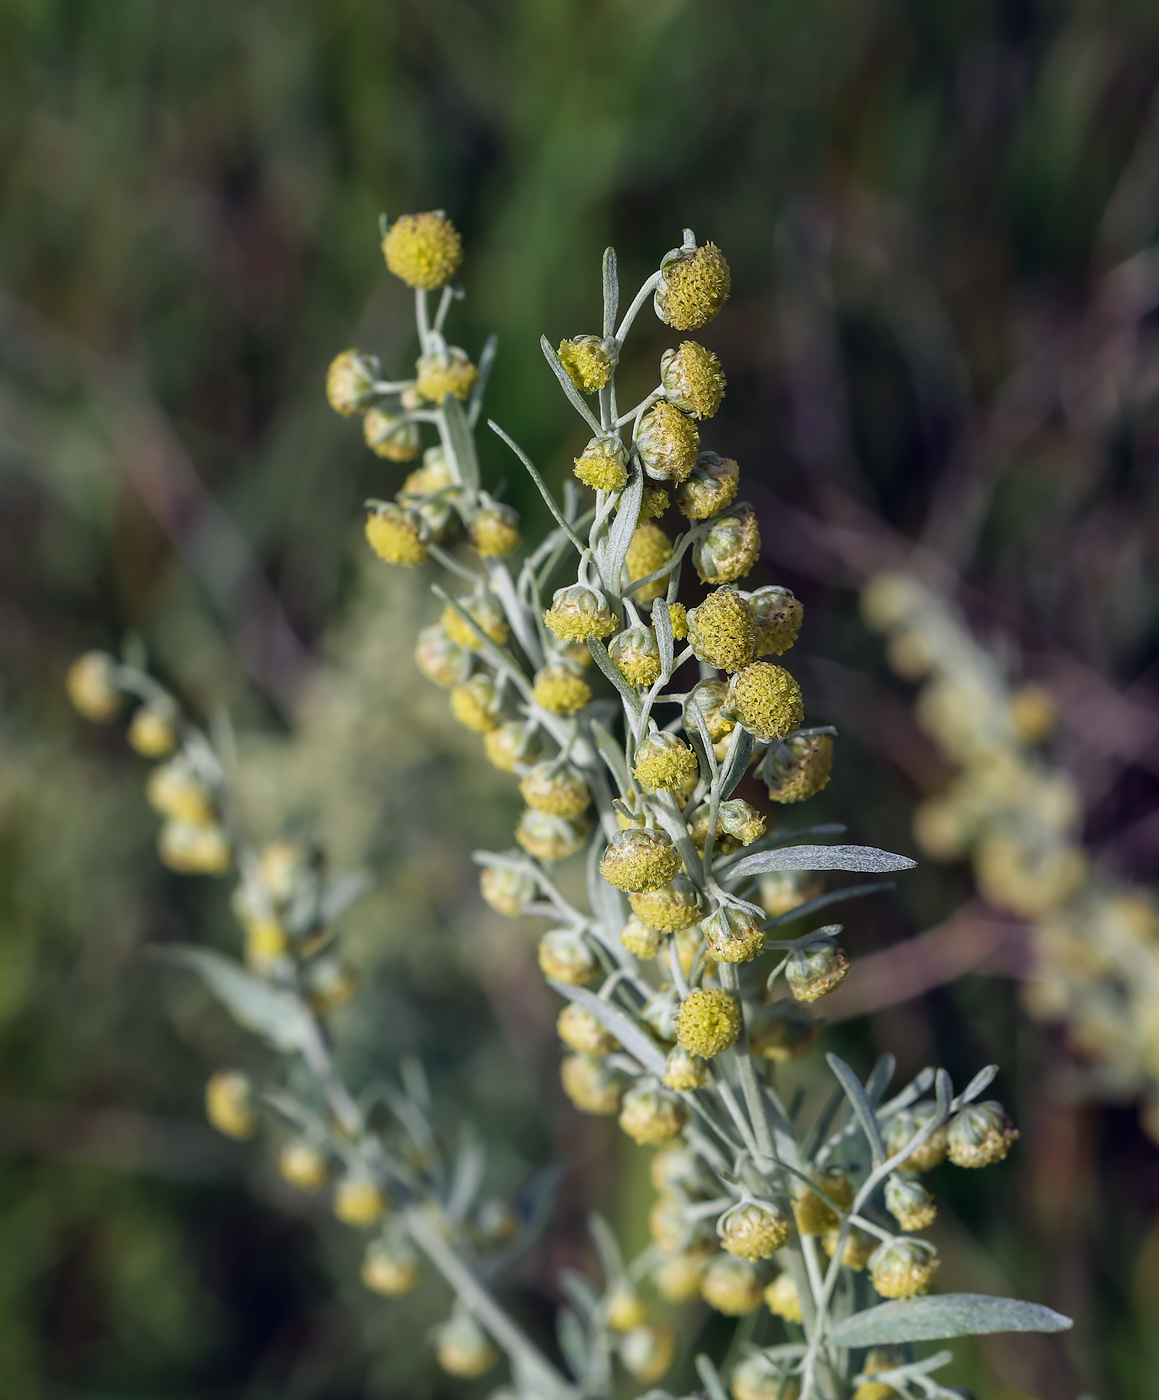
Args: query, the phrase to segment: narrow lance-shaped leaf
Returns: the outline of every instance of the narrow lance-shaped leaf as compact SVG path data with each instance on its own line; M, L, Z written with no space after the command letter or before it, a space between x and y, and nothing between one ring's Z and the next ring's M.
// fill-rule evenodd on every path
M739 861L729 871L729 878L734 879L775 871L798 870L845 870L863 872L890 872L911 869L917 864L913 859L874 848L862 846L820 846L803 845L760 852Z
M593 657L600 669L614 685L633 714L637 716L641 713L640 699L615 666L602 642L595 638L588 638L587 643Z
M835 1324L829 1338L837 1346L851 1348L1007 1332L1056 1332L1069 1329L1073 1324L1071 1319L1045 1306L1022 1301L976 1294L961 1293L939 1295L887 1302L855 1314Z
M872 1152L875 1164L879 1164L885 1160L885 1152L873 1107L862 1084L850 1066L836 1054L828 1053L826 1059L848 1098Z
M262 1037L281 1052L299 1051L312 1035L313 1023L308 1011L295 995L276 988L249 973L236 962L210 950L191 947L174 947L159 950L158 956L196 971L238 1024Z
M479 472L474 440L461 404L451 395L446 395L441 409L452 453L457 464L468 497L472 502L479 489Z
M746 773L752 753L754 741L751 732L742 729L728 760L728 766L721 780L721 801L728 800Z
M615 518L603 542L598 561L599 568L605 589L619 598L621 593L623 568L632 537L637 527L644 489L643 473L637 462L629 465L629 480L620 495Z
M674 661L674 638L668 605L664 599L658 598L653 602L652 616L661 662L662 676L666 678L671 675Z
M548 979L552 988L568 999L581 1005L590 1011L620 1043L623 1047L651 1073L662 1076L666 1067L665 1058L653 1041L620 1009L583 988Z
M959 1097L958 1102L963 1105L972 1102L980 1096L989 1086L998 1073L998 1066L993 1064L985 1067L976 1074Z

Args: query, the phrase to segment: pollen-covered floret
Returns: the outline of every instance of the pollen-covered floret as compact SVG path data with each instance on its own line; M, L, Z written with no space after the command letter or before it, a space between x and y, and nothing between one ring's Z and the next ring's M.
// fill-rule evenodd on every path
M928 1228L936 1219L937 1207L933 1197L921 1181L916 1178L902 1176L892 1173L885 1184L885 1206L898 1222L902 1229L908 1232Z
M658 731L651 734L638 749L633 773L638 782L649 792L683 789L696 778L698 771L697 756L682 739L665 731Z
M812 1173L812 1182L819 1190L812 1189L799 1179L795 1181L793 1209L798 1228L802 1235L819 1236L840 1223L837 1214L829 1202L846 1211L851 1206L855 1193L852 1181L841 1171L834 1169L818 1169Z
M603 1116L615 1114L619 1108L624 1086L622 1078L601 1057L583 1054L564 1057L560 1067L561 1081L566 1095L577 1108L586 1113Z
M704 1059L678 1046L669 1051L662 1080L665 1086L677 1092L690 1092L703 1086L707 1078L707 1069Z
M450 696L451 711L456 720L471 732L484 734L498 726L501 716L496 688L491 679L484 675L477 675L451 689Z
M1020 1134L999 1102L988 1101L967 1105L951 1119L947 1129L948 1158L957 1166L975 1168L985 1166L1003 1160Z
M767 586L752 592L742 594L752 611L757 627L757 656L761 657L770 653L780 655L794 644L800 631L804 611L803 606L791 591L779 586Z
M704 1058L711 1058L730 1048L735 1042L741 1026L741 1010L736 998L728 991L720 989L694 989L681 1001L676 1020L677 1042L691 1053Z
M636 447L646 472L655 480L681 483L690 475L696 462L699 445L699 433L693 420L669 402L661 401L645 412L640 419L636 439Z
M750 961L760 955L765 945L765 934L759 923L745 910L721 905L703 923L709 954L719 962L737 963Z
M700 452L692 474L676 488L676 506L689 520L705 520L728 508L736 497L739 483L739 467L735 461L710 452Z
M593 438L584 449L580 456L574 459L573 473L579 480L593 489L605 491L619 491L626 485L628 477L627 468L628 453L618 434Z
M901 1237L880 1245L869 1260L870 1277L875 1290L883 1297L893 1299L911 1298L927 1292L940 1266L940 1262L935 1247L927 1241L909 1237Z
M637 525L641 525L652 519L657 519L663 515L670 503L669 493L663 488L645 483L642 493Z
M557 590L553 596L552 606L544 615L544 622L557 638L564 641L583 641L590 637L603 638L615 631L617 624L604 595L597 589L578 583Z
M590 946L581 934L571 928L557 928L547 932L541 937L538 947L538 964L546 977L572 985L582 985L590 980L599 969L599 964Z
M709 1261L701 1277L700 1287L701 1295L707 1303L717 1311L728 1316L742 1316L759 1306L763 1292L763 1277L758 1265L751 1261L721 1252Z
M481 642L476 632L461 615L459 609L467 614L486 638L498 645L503 645L508 639L510 630L504 611L495 597L488 592L480 592L458 600L458 608L446 604L440 619L443 629L452 642L463 648L478 649Z
M712 417L718 410L726 389L726 381L717 356L695 341L683 341L678 349L666 349L661 360L661 383L670 402L683 411L699 419Z
M578 1054L593 1055L607 1054L618 1048L619 1043L592 1012L576 1003L568 1003L561 1011L557 1019L557 1032L565 1044Z
M412 512L406 511L391 502L378 508L368 516L365 528L366 538L377 555L388 563L414 568L427 560L427 546L422 537L422 521Z
M537 888L535 880L527 873L507 866L493 865L484 867L480 879L480 888L482 896L489 906L504 916L512 918L518 917L526 906L535 898Z
M415 659L419 671L430 681L445 688L449 688L465 680L470 661L470 648L453 641L439 622L420 630L416 644Z
M794 735L786 742L771 749L760 770L768 783L769 797L782 805L806 800L820 791L828 784L833 758L833 742L831 736L824 734Z
M521 794L530 807L562 817L574 817L585 811L591 801L591 795L582 774L570 764L552 760L537 764L526 773L520 783Z
M656 957L664 941L664 936L660 930L649 927L633 914L620 932L620 941L626 950L642 960L650 960Z
M787 671L771 663L754 662L739 669L729 683L729 705L741 725L762 741L781 740L800 727L804 718L803 699L799 685Z
M615 833L600 862L600 873L605 880L616 888L631 894L656 889L667 884L680 868L680 857L667 834L658 830L631 828Z
M563 860L579 851L586 840L589 828L585 817L565 818L528 808L523 812L515 832L516 841L531 857L547 862Z
M676 640L685 640L688 635L688 629L687 610L685 605L680 603L670 603L669 608L669 615L673 631L673 635Z
M739 1204L720 1218L717 1228L723 1248L733 1255L750 1260L768 1259L787 1244L793 1233L792 1221L780 1206L770 1201L760 1202L750 1201Z
M654 301L656 313L661 320L677 330L695 330L706 324L716 316L730 292L731 276L728 262L718 246L711 242L699 247L674 249L661 262L661 279L656 291Z
M558 661L547 665L539 670L534 677L532 695L533 701L543 709L555 714L569 715L585 707L593 696L590 687L584 679L579 665L570 661Z
M381 377L380 363L376 357L353 348L337 355L327 370L326 393L328 402L335 411L345 417L358 416L371 406L375 399L374 385Z
M613 342L606 343L599 337L592 335L581 335L561 341L558 352L559 360L577 389L586 394L597 392L605 386L610 378L616 362Z
M468 536L472 545L482 557L507 558L521 543L518 513L511 507L501 503L493 502L476 511L469 521Z
M630 581L635 582L665 567L671 559L674 545L662 528L652 522L638 527L631 538L625 559L625 565ZM638 603L650 602L666 593L668 577L662 577L633 590L632 597Z
M702 910L700 894L686 876L680 875L668 883L657 888L629 895L629 903L634 913L649 926L667 933L675 933L699 921Z
M698 607L688 612L687 619L689 632L688 639L696 658L721 670L736 671L752 662L755 654L756 630L750 610L739 593L731 588L720 588L709 594Z
M651 629L642 625L636 625L626 629L613 638L608 647L610 659L630 685L641 687L650 686L660 677L662 669L658 643Z
M742 506L716 520L709 528L707 533L692 546L692 560L702 583L713 585L722 585L737 580L748 573L759 558L761 543L756 517L750 507Z
M766 827L766 821L763 815L744 799L731 799L720 804L718 812L719 825L723 830L736 839L745 847L764 836Z
M669 1141L679 1133L687 1121L687 1111L681 1102L656 1089L651 1089L642 1084L629 1089L624 1096L619 1117L619 1123L624 1132L640 1145L659 1146Z
M403 215L390 227L381 245L388 269L411 287L428 290L434 289L449 281L456 271L462 259L462 244L460 236L441 210L411 215Z
M468 398L479 380L479 371L464 350L458 347L449 347L445 350L433 352L420 358L416 364L416 389L421 398L440 404L448 394L463 401Z
M409 419L376 407L370 407L363 418L363 433L366 444L377 456L386 460L401 462L410 461L419 455L421 444L417 425Z

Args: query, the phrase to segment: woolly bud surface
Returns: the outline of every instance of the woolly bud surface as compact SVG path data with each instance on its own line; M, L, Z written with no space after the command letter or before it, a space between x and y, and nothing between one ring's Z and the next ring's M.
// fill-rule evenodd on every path
M687 614L690 644L697 659L724 671L737 671L753 662L755 654L756 630L751 611L738 592L732 589L722 588L711 593L694 609Z
M603 638L616 630L617 624L601 591L579 584L574 584L555 591L551 608L544 615L544 621L557 638L566 641L581 641L591 637Z
M593 489L613 492L621 490L626 484L628 479L627 465L628 455L623 443L618 434L593 438L584 449L580 456L574 459L573 473L579 480Z
M565 818L528 808L523 812L515 833L516 842L533 858L548 862L563 860L577 853L585 842L589 829L585 817Z
M724 1249L735 1256L751 1260L768 1259L787 1244L793 1233L792 1222L786 1213L774 1202L743 1202L722 1216L718 1226L718 1232Z
M421 443L417 426L414 422L380 408L372 406L366 413L363 422L364 441L371 451L384 460L403 462L413 460L421 451Z
M730 1048L736 1041L741 1025L741 1009L735 997L728 991L721 989L695 989L682 1001L677 1014L676 1027L678 1043L689 1052L703 1058L711 1058Z
M389 229L381 245L388 270L415 289L432 290L446 283L456 273L462 257L462 238L441 210L401 216Z
M664 936L661 931L647 926L633 914L620 932L620 940L625 949L636 957L646 960L654 959L659 952L664 940Z
M793 952L785 971L785 979L796 1001L812 1004L837 990L843 983L850 970L850 964L845 954L839 947L824 945L803 952Z
M759 1267L752 1262L725 1252L714 1256L707 1265L701 1277L700 1292L705 1301L717 1311L727 1316L741 1316L754 1310L761 1302L763 1291L763 1279Z
M712 417L718 410L726 389L726 381L718 357L697 342L684 340L678 349L666 349L661 359L661 382L669 401L682 411L700 419Z
M757 657L772 653L779 655L791 647L797 639L803 621L804 607L790 590L777 586L766 586L751 593L743 594L753 614L757 629Z
M731 274L727 260L718 246L710 242L701 247L674 249L661 262L661 278L654 297L654 305L657 317L676 330L696 330L714 319L730 294Z
M519 514L512 508L499 502L478 509L471 518L468 529L468 533L471 544L482 557L506 558L520 545Z
M657 640L650 628L642 625L635 625L619 633L609 644L609 656L619 672L630 685L641 687L651 686L660 678L662 667Z
M749 507L738 507L733 513L719 517L692 547L692 560L702 583L713 585L727 584L748 574L759 557L761 545L759 530L755 515Z
M680 857L667 834L660 831L632 828L616 833L600 861L600 873L607 882L616 888L631 894L656 889L667 884L680 868Z
M604 1055L618 1048L618 1042L591 1011L575 1003L568 1003L561 1011L557 1019L557 1032L561 1040L571 1049L580 1055Z
M874 1289L883 1297L891 1299L909 1298L926 1294L940 1266L936 1250L927 1240L903 1237L882 1244L869 1259L869 1270Z
M591 335L581 335L561 342L558 351L558 358L575 386L582 393L588 394L597 392L605 386L610 378L616 362L615 355L609 348L614 342L605 343L601 338Z
M797 1325L802 1324L803 1316L799 1296L792 1278L788 1273L784 1271L764 1291L764 1300L771 1313Z
M678 1046L669 1051L662 1080L665 1086L677 1092L689 1092L704 1086L707 1076L705 1060Z
M441 404L445 397L450 395L460 400L467 400L479 379L479 370L471 361L465 351L458 347L449 348L423 356L416 363L416 388L421 397L436 404Z
M578 665L572 662L562 661L549 664L536 673L533 684L532 697L535 703L545 710L555 714L570 715L586 706L592 698L591 688L583 677Z
M618 1111L623 1090L623 1081L601 1058L584 1054L566 1056L561 1063L560 1073L562 1085L566 1094L576 1108L591 1115L610 1116Z
M959 1167L978 1168L992 1164L1005 1158L1019 1134L1001 1104L993 1101L968 1105L952 1118L947 1129L947 1144L949 1160Z
M781 667L765 662L753 662L739 669L730 681L729 704L741 725L763 742L784 738L802 725L804 717L803 699L799 685L791 675Z
M349 349L337 355L328 368L326 380L326 397L331 408L344 417L357 416L366 410L375 400L374 385L381 375L380 363L375 356L366 354L356 349Z
M681 789L696 778L699 769L695 753L679 737L663 731L658 731L649 736L637 751L633 772L637 780L649 792Z
M545 976L572 985L582 985L590 980L599 970L598 962L583 936L572 929L561 928L547 931L541 938L538 947L538 963Z
M637 1086L630 1089L624 1096L618 1121L624 1132L640 1145L659 1146L669 1141L679 1133L687 1121L687 1111L681 1102L671 1098L657 1090Z
M376 554L386 562L405 567L414 567L425 562L428 556L427 547L421 537L421 522L417 516L389 502L369 515L365 527L366 538Z
M470 643L466 646L452 640L440 622L421 629L416 642L415 657L416 666L427 679L446 689L462 682L466 677L470 651Z
M711 452L701 452L691 475L678 486L675 494L678 509L690 520L705 520L728 508L736 497L739 484L739 467L735 460L721 457Z
M834 750L832 736L821 734L816 735L794 735L776 752L771 751L768 767L761 770L769 780L769 798L784 805L806 800L825 788L829 782Z
M699 434L694 422L671 403L661 401L642 414L637 432L636 447L646 472L652 479L661 481L682 482L690 475L696 462L699 446Z
M753 960L763 951L766 939L764 931L751 914L744 910L727 907L720 907L704 920L704 929L709 952L718 961L736 964Z
M569 764L550 761L535 765L524 776L520 784L520 793L529 806L561 817L574 817L584 812L591 802L591 795L582 774Z
M679 876L661 887L629 894L629 903L634 913L648 926L666 933L675 933L698 922L701 916L701 901L699 893L686 877Z
M676 1339L673 1330L664 1323L652 1322L634 1328L623 1337L619 1349L620 1358L625 1367L638 1383L648 1385L658 1382L669 1370L675 1355Z

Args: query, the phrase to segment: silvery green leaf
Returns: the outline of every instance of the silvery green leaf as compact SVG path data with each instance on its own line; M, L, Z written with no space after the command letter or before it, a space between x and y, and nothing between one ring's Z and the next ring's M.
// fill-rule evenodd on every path
M706 1354L702 1353L696 1357L696 1368L710 1400L729 1400L728 1393L714 1364Z
M471 1125L465 1123L460 1130L460 1142L454 1166L452 1183L446 1204L447 1215L453 1221L461 1223L473 1203L483 1180L486 1161L485 1151L477 1133Z
M948 1073L943 1069L939 1068L935 1075L935 1097L939 1114L939 1118L942 1122L948 1117L951 1110L953 1098L953 1088L952 1081Z
M875 1165L885 1160L885 1152L873 1107L860 1080L850 1066L837 1055L828 1052L826 1059L848 1098L872 1152Z
M603 335L605 339L614 335L620 297L617 258L614 248L608 247L605 251L603 262Z
M985 1091L996 1076L999 1068L997 1065L989 1065L976 1074L958 1098L958 1104L967 1104L975 1100Z
M587 1374L590 1362L590 1354L585 1331L579 1319L571 1309L561 1308L557 1316L557 1336L560 1348L569 1370L576 1379L583 1379Z
M637 462L629 463L629 480L620 495L617 513L604 540L598 563L605 588L619 598L622 585L622 574L628 548L637 526L643 496L644 480L642 470Z
M448 443L457 466L465 489L472 498L479 490L479 471L474 442L463 408L454 395L448 395L444 400L441 411L447 432Z
M798 870L845 870L867 872L885 872L905 870L917 865L913 859L866 846L822 846L802 845L761 852L740 860L729 871L730 878L735 879L775 871Z
M170 947L158 950L158 956L190 968L200 975L208 988L226 1008L238 1024L262 1037L277 1050L284 1052L299 1050L313 1035L313 1022L307 1009L295 994L273 986L249 973L239 964L211 950L192 947Z
M808 901L766 923L765 927L770 932L780 926L812 915L829 906L843 901L894 890L897 886L891 881L879 881L832 891Z
M837 1324L830 1333L830 1340L838 1346L852 1348L1006 1332L1055 1332L1069 1329L1073 1324L1071 1319L1042 1305L985 1295L959 1293L890 1301L855 1314Z
M373 881L367 871L355 871L332 876L326 883L322 897L319 912L323 923L328 924L337 919L343 912L372 887Z
M598 1254L605 1281L609 1282L621 1275L624 1271L623 1258L614 1234L605 1219L594 1211L589 1217L589 1230Z
M627 763L622 749L604 725L596 720L591 720L590 727L592 737L605 763L612 775L622 796L631 790L632 785Z
M633 714L639 715L641 711L641 702L634 689L630 686L611 660L606 648L600 640L593 637L587 639L587 645L600 670L608 677L619 692Z
M722 801L728 800L746 773L753 749L754 742L752 734L746 730L741 729L737 731L740 736L731 747L727 762L727 767L721 778L720 788Z
M621 1044L628 1051L651 1073L663 1076L666 1066L665 1057L650 1037L640 1029L632 1019L618 1008L583 988L548 979L549 983L559 994L591 1011Z
M516 455L532 479L560 528L582 556L586 551L586 547L576 534L570 523L562 512L539 472L527 455L509 435L493 420L488 420L488 426Z
M885 1053L877 1061L865 1085L866 1095L872 1104L877 1105L891 1082L896 1069L896 1057L890 1053Z
M674 636L667 602L662 598L658 598L653 601L652 612L652 619L659 650L663 677L670 677L673 668L674 658Z
M626 921L623 897L620 892L603 879L599 872L599 863L601 836L598 830L589 844L586 865L586 880L590 906L596 918L593 928L594 935L623 964L629 964L630 956L619 940L619 933Z
M562 1268L557 1277L560 1288L583 1320L588 1321L599 1305L599 1294L588 1279L577 1271L569 1268Z

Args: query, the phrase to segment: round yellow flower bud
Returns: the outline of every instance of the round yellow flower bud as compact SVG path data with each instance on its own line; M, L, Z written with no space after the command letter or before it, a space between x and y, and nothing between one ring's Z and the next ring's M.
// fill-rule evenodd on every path
M820 1169L812 1172L812 1181L823 1195L811 1189L798 1179L794 1183L794 1198L793 1209L799 1231L802 1235L813 1236L822 1235L839 1224L838 1217L828 1201L846 1211L852 1204L855 1194L854 1183L838 1169Z
M642 1325L647 1319L647 1311L643 1300L636 1288L626 1279L620 1279L610 1286L604 1299L604 1310L608 1326L613 1330L619 1332L628 1332Z
M790 1273L782 1272L764 1291L764 1300L771 1313L799 1326L804 1321L799 1296Z
M717 1228L723 1248L733 1255L750 1260L768 1259L787 1244L793 1233L792 1220L775 1202L749 1202L739 1203L720 1218Z
M655 294L654 303L657 316L676 330L696 330L715 318L730 293L731 275L726 258L718 247L711 242L701 246L683 246L668 253L661 263L661 279Z
M800 1382L796 1377L788 1375L762 1352L753 1352L742 1360L733 1370L730 1380L731 1400L800 1400Z
M680 603L671 603L669 607L669 616L675 640L685 640L688 636L688 616L686 606Z
M413 1249L402 1240L392 1241L376 1240L367 1247L359 1274L365 1286L379 1295L392 1298L403 1296L414 1288L419 1278L419 1260Z
M858 1386L853 1393L853 1400L899 1400L898 1393L894 1388L883 1382L873 1381L867 1381Z
M727 737L735 727L735 720L728 710L728 682L724 680L709 680L699 682L691 691L686 702L686 712L685 727L690 734L699 734L699 728L693 716L698 713L704 722L710 739L714 744Z
M618 1113L624 1082L615 1071L609 1068L603 1058L582 1054L564 1057L560 1069L562 1085L567 1096L576 1108L591 1115L608 1116Z
M1036 746L1051 736L1058 722L1058 712L1052 695L1043 687L1031 684L1022 686L1011 695L1008 706L1010 723L1019 742L1028 746Z
M430 681L445 688L449 688L461 683L467 678L470 661L470 644L465 646L452 640L439 622L420 630L416 644L415 659L419 671Z
M557 928L547 932L541 937L538 947L538 964L546 977L572 985L582 985L591 980L599 970L599 962L581 933L569 928Z
M696 755L681 739L666 731L657 731L648 736L637 751L633 773L639 783L649 792L681 789L698 776L698 766Z
M416 364L416 389L423 399L440 405L448 394L460 400L467 400L479 380L479 370L471 361L465 351L458 347L449 347L443 351L438 351L420 358Z
M349 1002L357 991L359 980L357 972L340 958L327 956L317 958L308 965L304 979L308 1002L312 1010L320 1017L326 1017Z
M659 952L664 940L664 936L661 931L649 927L633 914L620 933L620 941L627 951L644 960L655 958Z
M674 1138L683 1128L687 1120L687 1111L682 1103L656 1090L635 1085L625 1093L618 1121L624 1132L640 1145L660 1146Z
M831 736L823 734L795 735L782 744L769 750L767 758L761 765L760 774L767 780L770 799L782 804L794 803L806 800L825 788L829 781L833 757L833 742Z
M704 1060L681 1047L677 1046L668 1053L662 1081L665 1086L677 1092L691 1092L703 1086L707 1080L707 1068Z
M797 1001L811 1004L837 990L847 977L850 967L847 957L839 947L828 945L812 947L808 952L793 951L784 975L792 995Z
M937 1215L937 1205L930 1193L920 1180L892 1173L887 1182L884 1194L886 1207L898 1222L902 1229L908 1232L924 1229L932 1225Z
M153 807L164 816L191 824L206 825L214 821L214 807L211 795L186 758L180 756L166 763L160 764L150 772L145 787L146 798Z
M369 1177L351 1173L343 1178L336 1186L333 1201L333 1213L342 1223L358 1228L367 1228L377 1222L387 1209L388 1201L380 1186Z
M557 1019L557 1032L565 1044L578 1054L594 1056L606 1054L619 1048L619 1043L592 1012L576 1003L568 1003L561 1011Z
M606 342L595 335L581 335L561 342L558 351L559 360L577 389L582 393L588 394L597 392L609 382L617 360L614 341Z
M675 494L678 509L690 520L705 520L728 508L736 497L739 483L739 467L735 461L710 452L701 452L690 476L678 486Z
M223 1134L240 1141L252 1137L258 1124L253 1086L248 1076L238 1071L218 1071L207 1081L205 1092L206 1116L211 1125Z
M667 884L680 868L680 857L667 834L659 830L631 828L616 833L600 861L600 874L610 884L628 894L657 889Z
M711 816L711 804L706 802L701 804L695 809L690 817L685 813L688 828L694 844L699 852L703 855L708 836L709 821ZM719 820L719 811L717 825L713 840L713 852L715 856L732 854L741 844L732 836L724 830Z
M871 1257L869 1263L871 1281L876 1292L883 1297L894 1299L910 1298L927 1292L940 1266L936 1248L926 1240L905 1237L881 1244Z
M231 848L224 830L215 823L190 822L179 818L170 818L164 822L158 834L157 842L158 854L163 864L177 873L192 874L223 875L231 869L233 861Z
M459 606L469 616L486 638L501 647L509 639L510 631L504 610L491 592L478 592L473 595L458 599ZM467 649L479 649L480 643L478 635L454 607L445 605L440 620L443 630L453 643Z
M131 746L142 756L155 759L164 758L173 752L177 743L177 735L175 731L176 713L175 705L156 702L139 707L135 713L129 727L127 736Z
M1020 1135L1002 1106L993 1100L966 1106L950 1120L947 1129L947 1147L950 1161L959 1167L978 1168L1003 1160Z
M883 1135L887 1152L891 1157L903 1149L937 1114L936 1104L924 1103L909 1109L902 1109L892 1117ZM948 1149L948 1137L946 1127L941 1125L899 1165L899 1170L921 1172L932 1170L945 1159Z
M581 850L587 838L589 827L585 818L564 818L527 808L523 813L515 832L516 841L533 858L546 862L552 862L566 859Z
M411 215L403 215L390 227L381 245L388 269L408 285L417 289L432 290L448 282L458 269L462 256L462 240L442 210Z
M699 893L686 877L681 875L659 888L629 894L629 903L634 913L646 924L665 933L675 933L698 922L701 916L701 901Z
M566 641L581 641L591 637L602 638L617 630L617 623L601 591L581 584L574 584L555 591L551 608L544 615L544 622L557 638Z
M670 504L669 494L665 489L645 483L642 494L639 514L637 518L637 526L643 525L650 520L661 518Z
M856 1272L862 1271L880 1242L878 1238L854 1226L848 1231L841 1260L842 1264ZM837 1248L840 1238L840 1229L834 1226L821 1237L823 1246L831 1258Z
M724 396L726 381L717 356L695 341L683 341L677 350L667 349L660 360L661 382L668 400L682 411L699 419L712 417L717 411Z
M404 504L424 499L434 495L449 493L455 485L455 479L444 448L440 445L426 449L423 455L423 465L408 474L399 493L399 501Z
M375 401L374 385L381 377L381 367L377 357L351 348L339 354L329 365L326 380L326 396L331 408L344 417L356 416L366 411Z
M377 407L372 407L366 412L363 422L363 432L366 445L378 456L383 459L398 462L413 460L422 451L418 427L413 421Z
M388 563L408 567L414 567L427 561L427 544L422 539L422 522L412 511L406 511L391 502L369 513L365 528L366 538L377 555Z
M662 670L658 644L654 633L647 626L637 625L626 629L613 638L609 645L609 656L621 674L630 685L641 687L651 686L660 676Z
M251 970L263 974L284 957L288 949L288 937L282 924L274 917L263 920L259 919L247 923L245 930L245 961Z
M720 826L744 846L748 846L763 836L766 828L766 821L763 815L749 803L741 799L731 799L720 804L718 814Z
M327 1156L313 1143L304 1139L294 1139L284 1144L279 1154L278 1171L282 1178L289 1184L301 1190L311 1193L318 1191L326 1181L328 1170Z
M533 685L532 698L541 708L555 714L571 715L588 704L592 697L592 692L578 665L570 661L560 661L549 664L536 673Z
M819 1036L822 1023L793 1001L786 998L767 1006L759 1006L749 1027L750 1047L754 1053L777 1063L788 1063L802 1057L812 1049Z
M690 475L696 462L699 445L699 434L694 421L670 403L661 400L645 412L639 422L636 439L636 447L645 470L652 480L682 482Z
M771 653L780 655L794 644L800 631L803 619L804 607L790 590L777 586L767 586L750 593L741 593L753 614L757 629L756 656L760 657Z
M713 1257L703 1271L700 1284L701 1297L715 1310L727 1316L741 1316L750 1312L760 1304L763 1291L763 1279L759 1267L751 1261L726 1253L720 1253Z
M593 489L613 492L621 490L626 484L628 479L627 465L628 453L619 435L615 434L593 438L587 445L579 457L574 459L573 473L579 480Z
M742 506L716 520L704 535L692 546L692 560L702 583L713 585L727 584L748 574L759 557L761 545L759 530L755 515L750 507Z
M491 679L485 675L477 675L451 689L450 696L450 705L452 713L458 722L473 733L485 734L500 724L500 712L496 689Z
M722 670L737 671L754 661L756 640L756 627L750 610L739 593L730 588L720 588L709 594L700 605L687 614L690 644L697 659Z
M699 1294L700 1281L708 1256L707 1251L680 1252L661 1253L652 1271L652 1281L662 1300L672 1304L686 1303Z
M823 894L824 890L824 879L816 872L788 871L784 872L770 872L761 877L759 902L770 918L778 917Z
M569 763L562 763L557 759L536 764L525 774L520 784L520 793L529 807L561 817L574 817L585 811L591 802L591 795L582 774Z
M658 525L649 523L638 527L632 536L625 559L625 565L629 578L633 582L644 578L668 564L673 552L673 543ZM668 585L668 577L662 577L635 589L632 595L634 601L641 604L650 602L664 594Z
M537 727L522 720L510 720L504 722L484 736L484 749L489 762L496 768L506 773L516 773L518 765L533 762L542 750L542 739Z
M689 1052L703 1058L711 1058L730 1048L735 1043L741 1027L741 1009L735 997L729 991L718 989L694 989L681 1001L676 1020L677 1042Z
M619 1347L620 1358L625 1367L639 1384L652 1385L659 1381L670 1369L675 1353L676 1338L671 1328L659 1321L633 1328L624 1336Z
M120 710L123 698L115 683L117 664L112 655L99 651L92 651L82 655L72 663L66 677L66 689L73 706L82 717L98 723L107 723L115 719Z
M485 1373L499 1360L500 1353L474 1318L464 1310L456 1310L452 1317L437 1330L436 1354L439 1365L447 1374L464 1379L473 1379Z
M500 503L493 503L476 511L469 521L468 536L473 547L482 557L507 558L521 543L518 514L513 508Z
M493 865L484 867L480 879L480 888L482 896L489 906L499 913L511 918L519 917L528 903L533 901L537 892L536 882L527 873L503 866Z
M734 673L729 686L729 704L739 723L762 742L784 738L802 725L804 717L803 701L799 685L784 668L765 662L753 662Z
M703 921L703 927L709 952L718 962L738 963L751 961L760 955L765 946L766 936L760 925L747 911L722 905Z
M654 1204L649 1214L649 1230L654 1243L665 1252L674 1253L708 1251L711 1247L711 1227L704 1221L691 1221L688 1217L688 1200L683 1194L674 1192L661 1195Z

